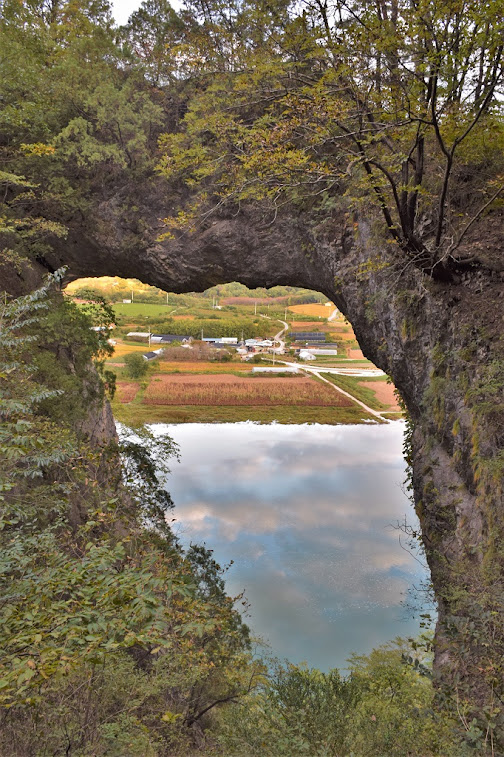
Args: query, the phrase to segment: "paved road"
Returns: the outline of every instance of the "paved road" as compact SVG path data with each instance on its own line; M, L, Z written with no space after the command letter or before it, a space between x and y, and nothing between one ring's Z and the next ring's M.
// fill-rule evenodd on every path
M274 341L278 341L280 345L279 350L284 351L285 349L285 341L281 339L282 335L287 331L289 327L287 322L280 320L280 323L284 324L283 325L283 329L277 333L274 337Z

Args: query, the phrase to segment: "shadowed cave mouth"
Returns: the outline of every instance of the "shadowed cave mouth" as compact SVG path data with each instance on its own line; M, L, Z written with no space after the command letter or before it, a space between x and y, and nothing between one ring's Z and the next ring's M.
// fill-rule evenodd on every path
M168 433L180 447L181 463L173 463L166 485L174 502L175 532L183 545L205 542L221 565L233 564L226 577L227 590L234 596L244 591L250 606L247 621L278 655L323 669L343 667L351 652L363 653L397 636L410 637L419 633L418 613L426 611L428 571L412 533L419 533L416 517L402 485L407 475L402 454L404 424L394 389L383 373L364 357L349 322L323 294L283 286L268 290L249 290L237 282L217 286L202 293L173 294L130 280L110 278L76 280L65 290L79 303L89 303L99 293L112 305L116 316L110 339L115 350L106 363L117 374L117 391L112 403L115 419L126 426L148 424L155 434Z

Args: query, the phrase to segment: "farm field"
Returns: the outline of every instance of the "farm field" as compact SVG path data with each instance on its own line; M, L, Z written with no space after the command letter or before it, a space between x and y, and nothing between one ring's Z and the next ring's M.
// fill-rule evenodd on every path
M132 381L117 381L116 387L116 391L115 400L121 404L128 403L132 402L135 398L137 394L140 389L140 384L136 382Z
M363 402L371 408L375 410L397 415L394 417L398 417L402 412L400 407L394 394L395 389L393 385L388 383L386 376L363 378L351 376L345 376L334 374L323 373L322 375L332 383L350 393L355 397Z
M154 374L144 393L143 404L166 405L206 405L219 406L223 405L240 406L246 405L259 406L265 405L269 406L292 405L349 407L353 404L348 398L333 391L328 387L307 377L242 377L227 375L187 375L177 374L167 375Z
M244 363L223 363L212 361L168 361L160 360L156 369L163 373L189 373L212 374L225 374L236 373L244 375L248 375L252 373L252 368L248 365Z
M335 321L329 322L320 320L316 321L289 321L289 329L292 330L301 331L340 332L346 332L353 333L350 327L341 322Z
M307 304L303 305L297 305L289 306L288 310L291 312L300 314L324 318L326 319L330 316L334 309L334 306L328 307L324 305L318 304Z
M286 305L288 297L267 298L258 293L257 297L236 296L169 295L169 305L160 299L156 304L141 302L113 304L117 319L115 352L106 362L117 374L117 393L112 405L117 420L134 425L158 421L173 422L230 422L247 420L266 423L356 423L376 420L335 389L339 386L374 409L396 418L400 411L390 386L380 380L345 376L330 376L334 389L312 376L252 375L252 365L235 359L230 362L212 361L204 350L168 352L165 358L149 364L146 376L136 380L130 379L123 358L130 353L144 353L149 350L148 340L129 343L123 338L127 331L171 333L178 330L198 336L203 329L205 336L267 337L277 333L286 315L289 331L320 331L339 343L339 356L322 356L311 366L365 369L375 367L363 357L351 327L341 315L331 322L326 321L335 308L319 304ZM216 310L211 306L218 300L223 309ZM122 286L111 279L108 286ZM158 349L160 345L156 343L150 349Z
M335 334L337 340L350 341L357 341L353 331L340 331L336 328L332 328L330 332Z
M159 422L179 423L188 422L235 422L247 420L264 423L323 423L332 424L358 423L375 420L350 400L317 380L309 377L254 377L212 374L204 375L193 373L175 374L155 373L144 383L118 380L116 396L112 404L116 420L132 425Z
M112 362L119 358L123 358L127 354L134 352L138 352L143 353L147 352L149 348L147 341L143 345L135 344L130 344L118 342L114 347L114 353L107 362Z
M151 317L156 316L169 316L171 312L175 310L174 305L144 303L116 303L112 305L115 313L122 316L133 318L137 316L147 316Z
M359 380L359 386L370 389L374 393L377 400L388 408L389 412L402 412L395 395L395 388L393 384L383 381Z

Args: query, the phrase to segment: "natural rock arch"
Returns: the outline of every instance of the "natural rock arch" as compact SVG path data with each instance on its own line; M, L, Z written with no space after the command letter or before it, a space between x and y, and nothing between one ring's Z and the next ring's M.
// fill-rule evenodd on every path
M180 234L174 240L157 241L166 212L163 185L156 178L133 197L117 194L99 203L94 217L82 226L72 225L65 245L42 262L47 269L69 266L68 277L111 275L135 277L169 291L201 291L213 285L236 280L252 287L282 284L309 288L325 293L349 319L365 355L391 376L406 404L412 424L407 453L411 465L414 496L439 609L435 651L435 671L441 684L470 701L477 712L483 704L502 704L504 636L503 627L504 507L502 486L504 429L502 400L504 297L504 274L499 260L480 260L449 282L436 282L410 264L397 258L373 223L341 215L328 218L318 226L309 226L304 217L279 216L272 225L247 209L232 217L216 217L194 233Z

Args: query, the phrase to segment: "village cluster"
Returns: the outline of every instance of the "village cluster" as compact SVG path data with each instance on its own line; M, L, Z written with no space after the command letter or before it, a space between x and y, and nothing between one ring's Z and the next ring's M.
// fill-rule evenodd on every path
M234 350L245 361L251 360L254 356L266 353L277 355L291 354L303 361L315 360L320 356L338 356L337 344L327 343L323 332L288 332L286 341L280 338L282 333L273 339L255 338L240 340L236 337L205 338L203 335L199 341L206 343L211 350L219 351L226 350ZM150 350L143 354L144 359L148 361L160 358L165 354L165 348L176 343L189 350L193 348L194 338L188 335L164 334L156 334L148 332L129 332L125 338L136 341L147 340L149 347L156 344L163 345L154 350Z

